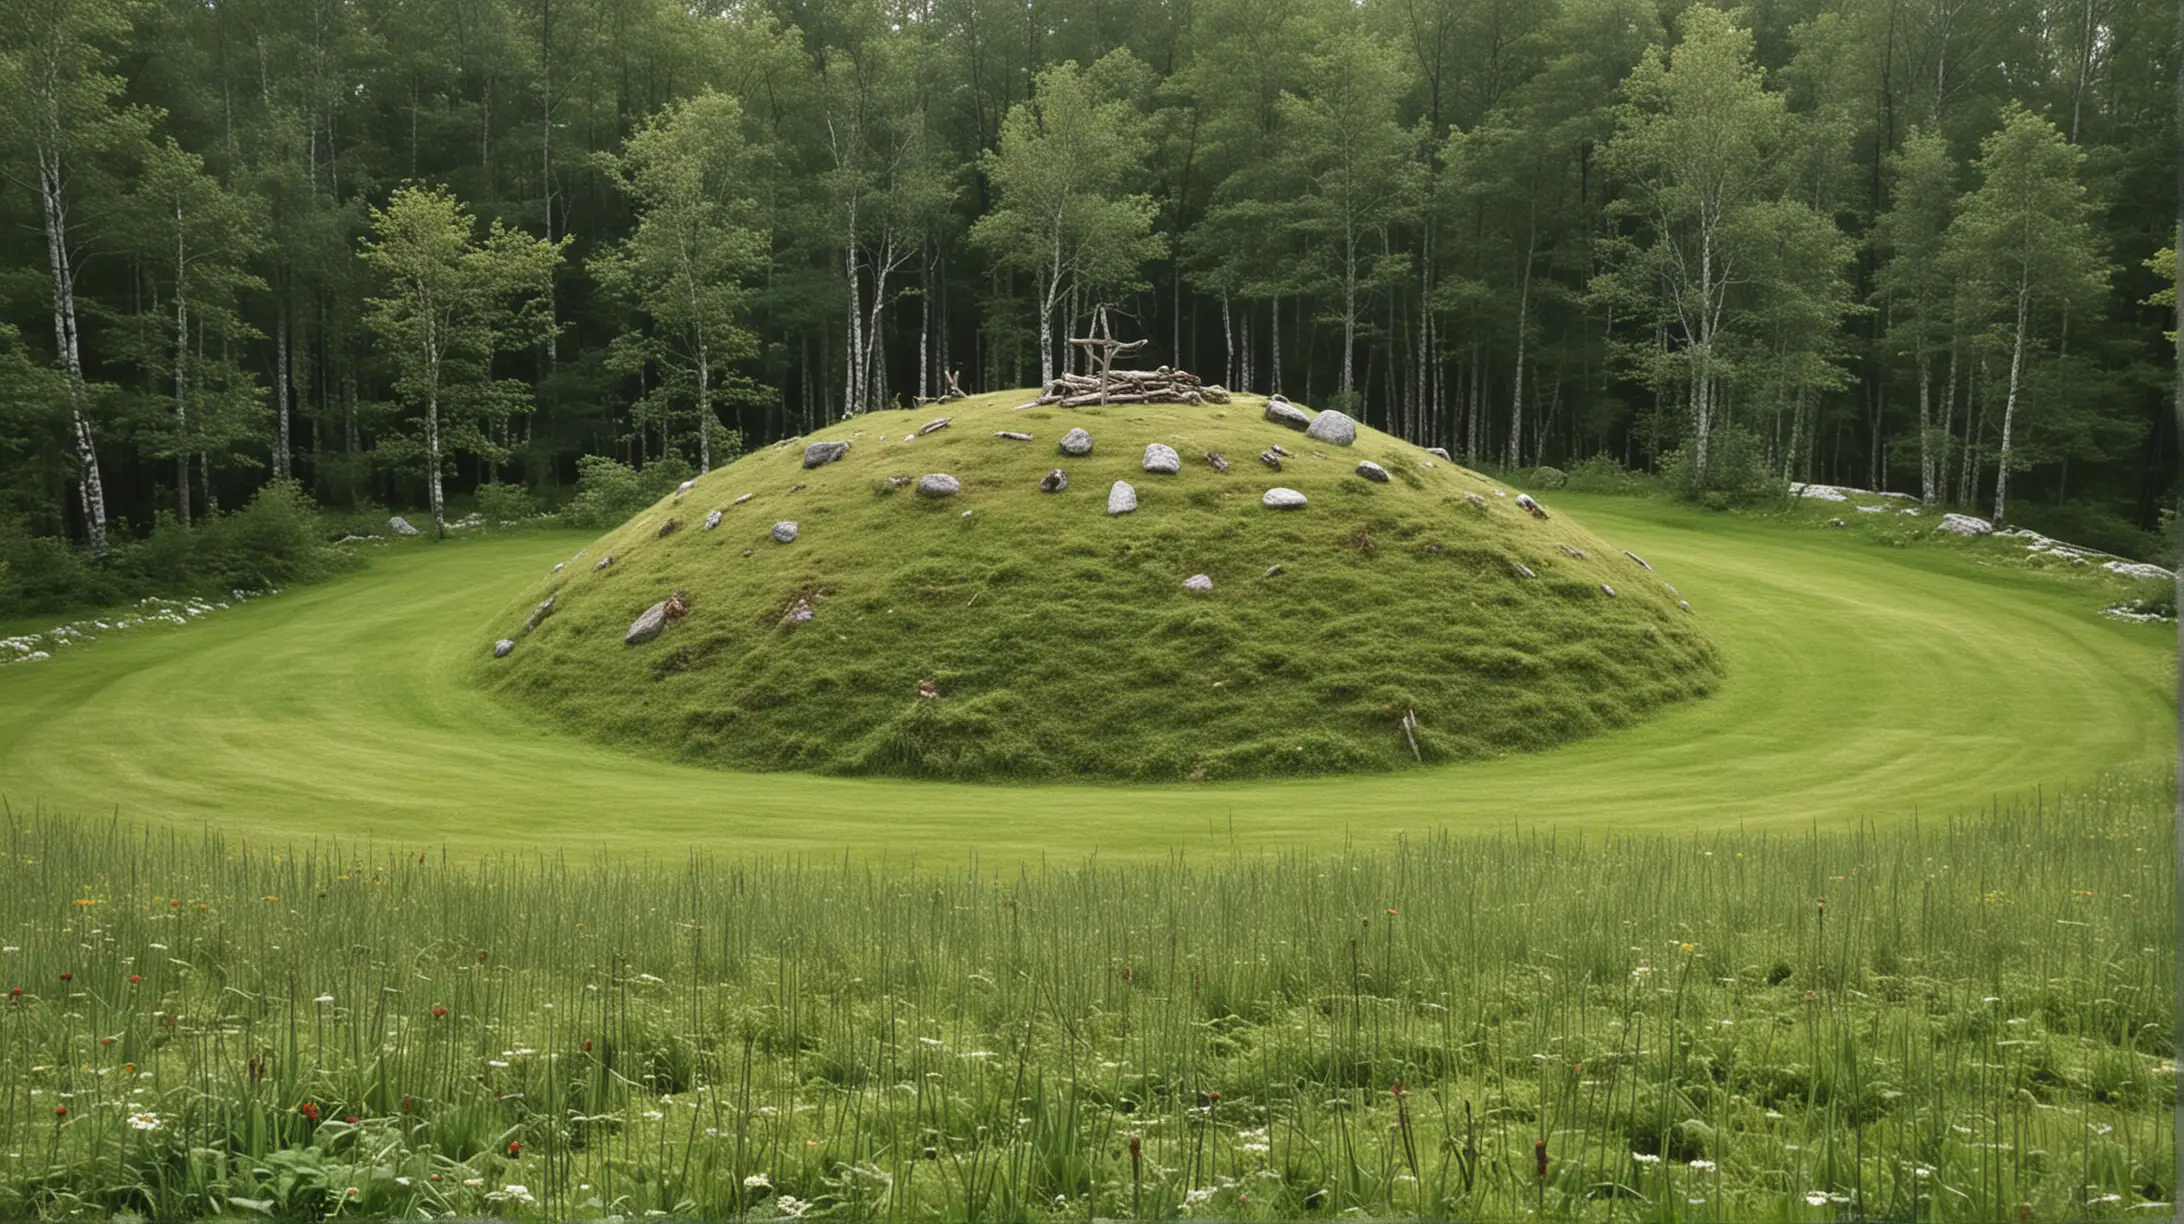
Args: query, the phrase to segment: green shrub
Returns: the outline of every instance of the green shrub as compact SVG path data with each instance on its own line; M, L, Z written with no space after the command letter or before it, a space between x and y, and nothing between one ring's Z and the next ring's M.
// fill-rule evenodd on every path
M160 514L151 533L142 540L116 539L105 560L56 537L30 535L19 523L0 520L0 615L53 612L79 607L102 607L145 597L224 596L235 590L260 590L320 579L359 563L327 545L328 523L295 482L277 482L262 488L242 510L208 517L186 527L169 514Z
M1601 454L1580 461L1571 467L1565 478L1565 487L1574 492L1631 496L1649 493L1657 488L1659 480L1648 473L1627 469L1611 455Z
M1764 441L1749 429L1734 425L1717 428L1709 442L1710 455L1703 481L1699 477L1694 442L1672 452L1663 458L1661 483L1689 499L1716 510L1784 502L1788 496L1788 482L1772 470Z
M1519 482L1540 490L1558 490L1567 486L1570 478L1568 474L1560 469L1545 465L1519 472Z
M594 529L604 529L618 524L648 502L645 482L636 470L608 456L588 455L578 459L577 492L565 506L565 516L572 525Z
M538 502L525 487L518 484L486 483L478 487L475 497L477 511L484 520L486 528L493 529L523 525L538 516Z

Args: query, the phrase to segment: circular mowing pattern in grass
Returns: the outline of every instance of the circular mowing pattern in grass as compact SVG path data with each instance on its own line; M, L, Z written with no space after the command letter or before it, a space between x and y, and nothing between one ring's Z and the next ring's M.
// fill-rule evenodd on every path
M751 455L643 511L514 598L476 654L477 677L585 735L682 759L738 768L975 779L1174 780L1381 770L1540 749L1635 721L1663 705L1709 692L1720 662L1702 621L1663 580L1551 507L1530 513L1516 491L1369 428L1350 446L1332 446L1264 418L1262 399L1240 396L1227 406L1140 405L1016 410L1029 392L976 397L925 413L875 413ZM632 622L681 593L658 636L627 646ZM806 445L848 441L841 457L805 468ZM1120 480L1135 488L1136 509L1110 514L1109 491ZM1181 456L1179 472L1146 470L1154 442ZM1073 427L1092 435L1091 454L1065 455L1058 444ZM1305 496L1292 510L1261 504L1277 485ZM1056 467L1067 473L1066 490L1041 491ZM1360 460L1386 470L1385 483L1358 474ZM523 624L550 597L553 610L526 633ZM501 637L518 643L507 658L491 656ZM774 524L794 521L798 532L783 544Z

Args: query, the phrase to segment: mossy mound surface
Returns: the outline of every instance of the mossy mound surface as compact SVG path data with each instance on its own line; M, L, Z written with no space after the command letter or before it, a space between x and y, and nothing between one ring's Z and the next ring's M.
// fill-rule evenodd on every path
M504 659L479 642L479 678L581 734L679 758L737 768L970 779L1190 780L1382 770L1540 749L1631 722L1672 701L1704 695L1719 677L1718 655L1700 619L1656 573L1551 508L1542 520L1519 506L1518 491L1369 428L1339 447L1263 419L1264 400L1238 395L1229 405L1016 409L1036 393L1009 391L913 412L874 413L748 456L643 511L511 601L494 636L516 643ZM632 622L679 591L682 606L653 640L625 645ZM1150 442L1181 455L1177 474L1141 470ZM805 445L847 440L843 458L806 470ZM1261 497L1277 485L1306 495L1303 508L1267 509ZM1057 443L1073 427L1093 435L1090 455L1064 456ZM956 496L919 496L925 474L954 476ZM1113 482L1136 488L1135 512L1108 513ZM1275 444L1290 452L1278 474L1257 458ZM1067 490L1043 493L1040 480L1059 467ZM1384 484L1357 474L1360 460L1386 469ZM550 596L553 611L528 632L523 623ZM775 541L780 522L798 525L793 543ZM951 425L913 438L939 415Z

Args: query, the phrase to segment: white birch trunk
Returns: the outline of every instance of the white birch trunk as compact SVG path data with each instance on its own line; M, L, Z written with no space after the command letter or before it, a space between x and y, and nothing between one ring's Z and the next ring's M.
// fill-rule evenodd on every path
M1523 274L1520 281L1520 306L1517 324L1517 351L1514 365L1510 430L1507 451L1507 463L1513 469L1519 466L1521 455L1526 354L1528 335L1529 286L1534 255L1534 239L1528 239L1527 255Z
M186 283L187 262L182 211L178 200L175 211L176 235L174 389L178 454L177 505L179 522L186 528L192 521L189 487L188 443L190 426L187 390L188 322Z
M697 402L700 448L700 474L709 473L711 466L710 435L713 418L711 406L709 352L702 339L696 348L696 398Z
M285 480L288 475L290 444L290 340L289 307L284 294L279 301L276 329L276 369L277 437L273 457L273 472L275 480Z
M54 294L53 313L57 350L63 365L70 407L72 440L79 468L79 498L89 544L95 555L106 552L108 531L102 477L93 435L86 413L86 397L80 354L78 322L71 258L67 248L65 178L58 149L49 145L37 150L41 198Z
M1931 400L1931 360L1922 343L1917 357L1919 390L1919 434L1922 502L1933 506L1938 500L1937 473L1933 447Z
M1357 258L1355 232L1347 229L1345 233L1344 280L1344 309L1343 354L1340 377L1340 395L1344 401L1344 410L1349 411L1352 407L1347 401L1353 389L1353 367L1356 324Z
M2021 280L2018 298L2014 342L1998 458L1998 467L1993 520L1998 527L2006 521L2008 478L2011 458L2014 415L2018 403L2026 335L2030 292L2029 284Z

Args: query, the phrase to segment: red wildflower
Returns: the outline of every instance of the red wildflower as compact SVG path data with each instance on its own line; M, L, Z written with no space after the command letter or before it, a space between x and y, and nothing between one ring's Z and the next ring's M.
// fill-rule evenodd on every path
M435 1006L432 1010L432 1014L435 1019L445 1018L448 1013L448 1009L444 1006Z
M134 975L134 974L129 977L128 981L132 985L140 984L142 980L141 975Z
M357 1116L353 1115L350 1115L345 1118L345 1123L352 1125L356 1124L359 1120Z
M58 1105L55 1109L55 1116L58 1118L65 1117L68 1112L67 1105Z
M59 974L59 980L66 982L71 981L73 976L71 972L63 972Z
M315 1103L305 1102L299 1107L299 1111L306 1119L316 1122L320 1117L320 1112Z
M513 1141L508 1145L507 1152L508 1156L515 1157L519 1155L522 1147L521 1141Z

